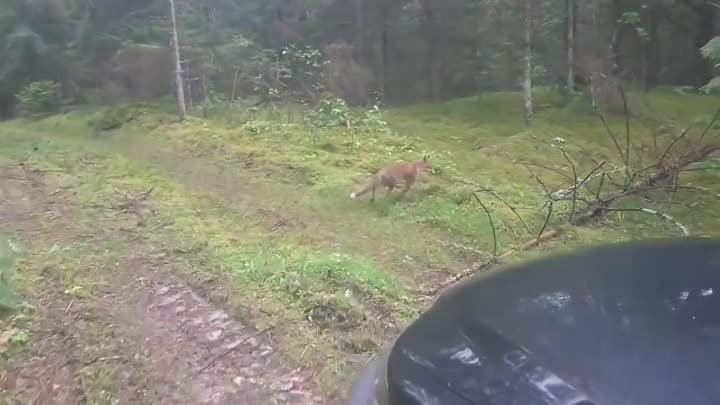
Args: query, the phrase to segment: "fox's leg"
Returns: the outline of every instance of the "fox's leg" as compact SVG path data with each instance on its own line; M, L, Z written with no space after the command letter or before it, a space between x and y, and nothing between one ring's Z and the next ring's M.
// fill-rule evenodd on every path
M382 178L382 185L385 186L386 190L386 195L390 195L397 185L395 179L389 176L387 176Z
M376 187L373 187L372 190L372 192L370 200L371 203L374 202L375 198L375 195Z
M402 198L407 194L411 187L414 183L414 181L410 179L406 179L403 189L399 197Z

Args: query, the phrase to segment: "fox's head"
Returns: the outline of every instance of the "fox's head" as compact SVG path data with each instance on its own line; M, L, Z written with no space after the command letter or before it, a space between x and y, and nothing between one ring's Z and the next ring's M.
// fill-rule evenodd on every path
M416 165L418 172L423 172L428 173L432 171L432 165L429 161L429 157L427 156L428 155L424 156L422 161L416 163Z

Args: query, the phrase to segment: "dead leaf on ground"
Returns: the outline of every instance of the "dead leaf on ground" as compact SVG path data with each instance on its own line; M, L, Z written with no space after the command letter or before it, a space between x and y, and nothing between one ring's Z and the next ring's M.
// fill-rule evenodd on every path
M0 346L3 346L7 344L17 332L17 328L12 328L10 329L5 331L0 334Z

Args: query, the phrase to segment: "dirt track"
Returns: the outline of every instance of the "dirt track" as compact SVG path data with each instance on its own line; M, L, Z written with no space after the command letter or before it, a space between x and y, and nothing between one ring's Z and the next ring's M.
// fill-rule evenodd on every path
M52 250L78 243L101 246L101 242L113 241L117 262L101 264L89 260L83 274L89 274L98 287L92 295L79 298L67 293L68 286L56 277L51 263L41 268L25 268L37 281L24 298L34 305L34 322L28 323L32 337L28 347L12 360L0 386L13 403L54 404L109 403L110 395L103 398L104 385L121 404L159 403L168 404L311 404L329 403L317 394L307 374L288 368L275 349L271 330L256 331L211 303L174 276L173 267L183 264L170 257L150 253L151 243L138 243L138 236L127 232L115 232L103 227L102 217L93 222L96 228L72 226L79 223L78 209L65 199L66 190L57 189L41 172L12 166L0 169L0 220L28 250Z

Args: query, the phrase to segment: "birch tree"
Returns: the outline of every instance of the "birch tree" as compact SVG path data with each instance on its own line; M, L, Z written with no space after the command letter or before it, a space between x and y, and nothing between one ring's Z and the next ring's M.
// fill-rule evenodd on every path
M576 0L565 0L566 11L567 29L566 36L567 34L567 87L569 92L573 92L575 88L575 84L574 80L575 76L575 45L576 9Z
M183 77L182 76L182 68L180 56L180 47L178 39L177 22L175 4L175 0L169 0L170 6L170 11L172 26L172 43L175 72L175 79L178 108L178 117L180 121L186 120L187 112L185 101Z
M525 121L527 125L532 121L533 115L532 81L532 0L525 0L524 4L525 8L524 23L525 54L524 59L524 76L523 80L524 102Z

